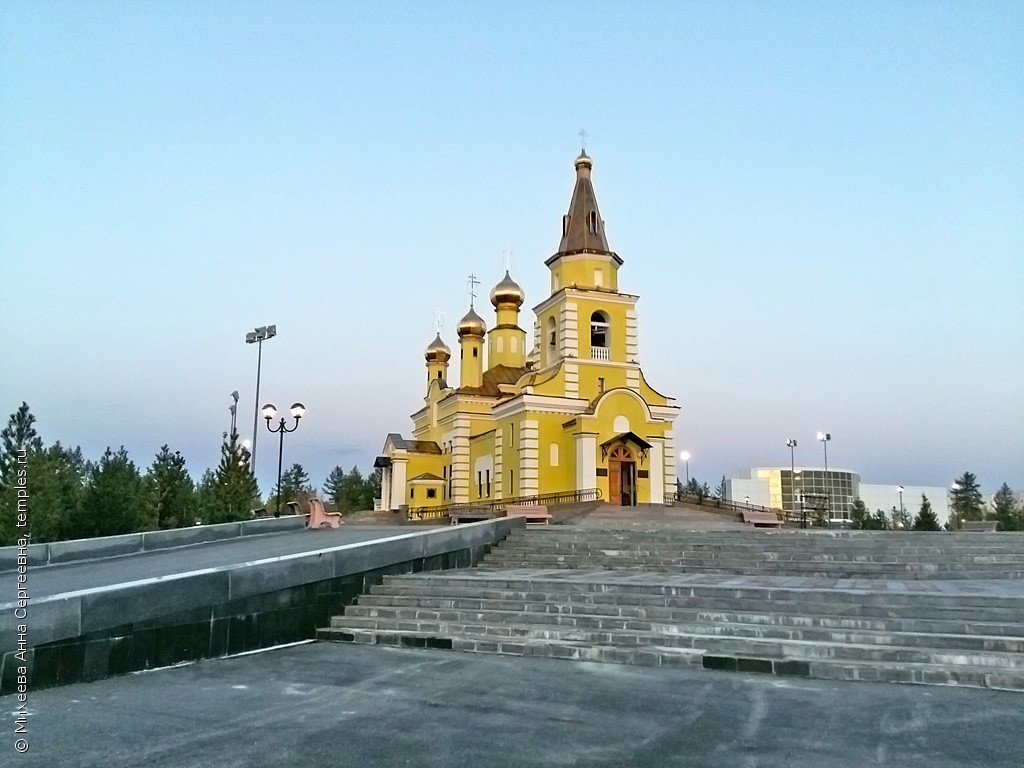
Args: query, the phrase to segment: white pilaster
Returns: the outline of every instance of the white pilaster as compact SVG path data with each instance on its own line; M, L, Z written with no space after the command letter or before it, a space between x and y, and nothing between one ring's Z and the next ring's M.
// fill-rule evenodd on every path
M493 480L494 488L494 499L499 500L503 498L503 432L501 428L495 429L494 448L494 476Z
M663 504L665 499L664 493L665 489L663 469L664 455L664 447L662 438L651 438L652 446L648 453L649 461L649 472L650 504Z
M452 457L452 485L451 502L456 503L467 503L469 499L470 468L469 464L470 452L469 444L470 430L470 419L466 417L456 417L453 422Z
M519 459L520 495L533 495L538 493L539 481L539 423L535 420L522 420L520 431L521 438L519 442Z
M580 490L593 488L597 487L596 473L597 465L597 450L596 435L590 434L581 434L576 436L576 488Z

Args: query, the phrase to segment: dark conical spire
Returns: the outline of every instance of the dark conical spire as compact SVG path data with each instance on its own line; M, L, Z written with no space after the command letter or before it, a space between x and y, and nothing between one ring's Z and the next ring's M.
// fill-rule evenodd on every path
M563 218L563 231L558 250L559 254L585 251L610 253L606 237L591 178L592 160L583 150L575 162L577 178L568 213Z

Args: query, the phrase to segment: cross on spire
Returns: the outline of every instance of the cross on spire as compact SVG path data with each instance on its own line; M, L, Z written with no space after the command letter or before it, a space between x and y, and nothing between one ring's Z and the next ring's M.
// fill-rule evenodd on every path
M586 141L588 134L585 129L581 129L578 133L580 138L581 148L581 152L585 154L586 146Z
M474 303L476 295L475 291L476 287L480 282L472 272L468 277L468 290L469 292L471 309L474 308Z
M433 312L433 321L434 329L439 337L443 329L444 321L444 313L439 309L435 309Z
M512 267L512 263L513 253L511 247L507 247L503 249L502 256L503 267L506 272L510 272Z

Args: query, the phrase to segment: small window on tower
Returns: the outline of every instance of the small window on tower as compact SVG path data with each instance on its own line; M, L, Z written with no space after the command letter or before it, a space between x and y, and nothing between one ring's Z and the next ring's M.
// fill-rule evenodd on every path
M594 283L595 287L599 288L603 287L604 280L603 279L604 271L600 268L594 268Z
M426 492L427 499L431 499L436 498L436 489L432 488L428 488Z
M478 350L475 346L473 349L473 358L478 357Z
M568 231L571 218L569 215L563 215L563 228L562 235L564 236Z
M597 216L596 211L590 211L588 218L588 229L591 234L597 234Z

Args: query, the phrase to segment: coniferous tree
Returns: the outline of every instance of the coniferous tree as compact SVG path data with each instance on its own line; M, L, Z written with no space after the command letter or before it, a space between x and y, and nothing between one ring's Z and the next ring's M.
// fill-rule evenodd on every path
M247 463L243 458L241 452L242 446L234 439L229 439L222 445L221 460L216 470L205 473L201 481L198 496L200 520L208 524L239 521L251 518L254 510L259 504L259 491L257 483Z
M974 521L984 519L984 508L981 491L976 477L973 473L965 471L961 477L956 479L950 493L952 509L955 527L959 528L961 523L966 520Z
M167 445L163 445L156 455L145 477L145 528L150 529L165 529L194 525L197 511L195 486L185 467L185 460L179 452L171 453Z
M316 495L315 489L311 486L308 474L302 465L296 463L283 472L281 478L281 489L275 489L274 494L267 500L268 507L276 510L278 496L280 496L282 513L286 510L288 502L297 502L303 514L307 511L309 499Z
M141 529L144 499L142 477L122 445L116 453L108 447L99 462L92 467L79 506L70 517L69 536L75 538L116 535L134 532Z
M997 522L997 529L1003 531L1024 531L1024 511L1009 486L1004 482L993 498L993 511L992 516Z
M719 484L715 491L715 495L719 500L723 500L726 498L727 490L727 481L725 475L723 475Z
M931 504L926 495L922 494L922 498L920 510L914 519L912 528L916 531L939 531L940 527L937 516L933 510Z
M850 514L850 529L866 530L870 528L870 516L862 499L856 498L853 503Z
M342 503L345 473L341 466L335 466L328 475L323 486L323 492L326 498L334 509L338 511L342 511Z
M18 410L10 415L7 426L0 432L0 487L5 487L9 484L10 474L20 451L28 451L32 449L42 449L42 442L37 433L34 425L36 420L27 403L23 401Z

